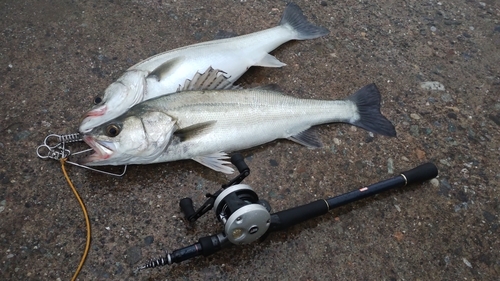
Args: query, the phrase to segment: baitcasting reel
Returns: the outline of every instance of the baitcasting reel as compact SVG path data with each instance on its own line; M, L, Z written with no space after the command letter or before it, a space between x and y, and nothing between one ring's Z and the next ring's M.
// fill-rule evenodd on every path
M238 169L240 173L237 177L221 187L215 194L207 194L207 201L195 212L191 198L185 198L180 201L180 207L188 221L193 222L210 210L215 207L216 218L223 224L224 232L214 235L200 238L197 243L168 253L163 257L153 260L138 268L138 270L177 263L200 255L208 256L231 244L241 245L251 243L265 236L271 232L281 230L310 219L327 213L331 209L398 187L402 187L412 183L421 182L434 178L438 173L437 167L431 163L426 163L406 172L402 173L398 176L327 199L321 199L304 205L270 214L271 209L269 203L264 200L260 200L254 190L247 185L240 183L249 174L250 170L239 153L231 156L231 161Z
M224 233L229 241L234 244L247 244L253 242L266 233L270 225L270 221L271 217L270 213L271 209L269 203L264 200L259 200L258 195L250 186L240 183L245 177L249 175L250 170L244 161L241 154L236 154L231 157L231 161L238 169L240 173L236 178L232 180L227 184L223 185L221 189L213 195L207 194L208 199L202 207L195 212L191 198L185 198L180 200L180 207L188 221L193 222L210 210L215 207L216 218L224 225Z
M224 226L224 232L231 243L236 244L247 244L253 242L266 233L270 225L270 221L271 217L269 204L265 201L259 201L257 194L248 185L242 184L238 184L225 189L216 199L214 204L216 216L221 221Z

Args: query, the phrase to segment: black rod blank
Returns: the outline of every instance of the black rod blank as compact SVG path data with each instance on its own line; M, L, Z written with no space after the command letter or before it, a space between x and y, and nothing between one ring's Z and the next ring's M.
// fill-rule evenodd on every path
M356 201L363 199L394 188L403 187L409 184L426 181L436 177L438 174L438 168L432 163L426 163L403 173L395 177L334 197L324 200L319 200L300 206L275 213L271 215L271 224L268 232L281 230L315 217L325 214L330 210L347 204Z
M394 188L403 187L409 184L426 181L436 177L438 174L438 168L432 163L425 163L415 168L400 174L399 176L370 185L332 198L327 199L330 210L337 207L383 192Z

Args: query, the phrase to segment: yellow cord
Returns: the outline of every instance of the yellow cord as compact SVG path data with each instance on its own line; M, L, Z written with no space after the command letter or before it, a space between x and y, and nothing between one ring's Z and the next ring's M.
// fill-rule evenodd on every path
M86 242L86 244L84 252L78 267L71 280L74 281L77 277L79 273L82 268L87 256L90 247L91 233L90 222L88 214L85 206L82 200L73 184L70 179L66 171L65 166L66 158L63 158L60 160L63 173L66 179L78 201L79 202L83 212L85 218L87 231Z

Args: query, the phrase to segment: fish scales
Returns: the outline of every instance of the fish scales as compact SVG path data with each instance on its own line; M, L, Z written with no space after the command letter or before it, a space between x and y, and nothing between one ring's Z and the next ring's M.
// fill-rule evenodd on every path
M353 102L347 101L318 100L297 98L272 91L255 89L245 90L203 91L184 92L180 94L171 95L145 102L141 106L152 109L163 111L177 120L180 129L209 120L218 120L218 123L224 123L220 120L227 120L228 124L238 122L263 124L277 120L292 118L308 123L315 123L319 124L333 120L337 122L347 115L346 106L350 106L349 115L356 110ZM306 122L304 116L315 117ZM341 121L349 122L350 118ZM357 117L354 113L352 118Z
M92 166L107 165L146 164L191 159L217 171L231 173L232 169L226 166L226 153L251 148L278 139L286 138L311 148L320 147L321 143L311 127L317 125L336 122L348 123L382 135L396 136L395 127L380 113L380 93L373 83L362 88L344 100L325 100L301 99L285 95L270 86L251 89L195 91L186 91L163 96L140 103L121 116L86 133L83 138L96 152L81 163ZM211 75L212 70L200 76L202 78Z
M360 117L357 113L355 104L351 101L336 101L300 99L264 90L237 90L233 91L185 92L179 95L172 95L156 100L147 101L143 106L155 110L161 110L176 120L179 129L210 121L217 120L207 132L176 145L169 146L165 152L153 162L165 162L192 158L198 155L206 154L210 151L234 151L249 148L281 138L288 138L310 128L310 126L334 122L348 122Z

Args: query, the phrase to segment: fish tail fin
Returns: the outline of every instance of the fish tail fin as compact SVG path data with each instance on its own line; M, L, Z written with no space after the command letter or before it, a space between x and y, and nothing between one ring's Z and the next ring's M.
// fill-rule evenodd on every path
M292 29L296 33L296 37L293 39L299 40L314 39L328 34L330 32L325 28L314 25L307 20L299 6L293 3L288 3L286 7L280 23L281 26L286 26Z
M386 117L381 114L380 108L381 96L379 90L374 83L365 86L349 97L348 100L354 102L357 107L357 113L359 114L359 118L355 121L349 123L375 133L387 136L395 137L396 133L395 128L391 122Z

